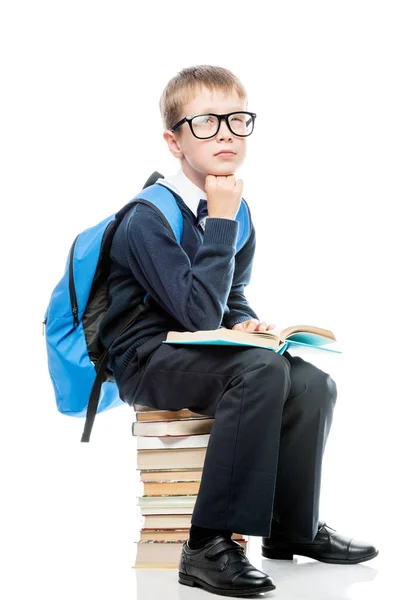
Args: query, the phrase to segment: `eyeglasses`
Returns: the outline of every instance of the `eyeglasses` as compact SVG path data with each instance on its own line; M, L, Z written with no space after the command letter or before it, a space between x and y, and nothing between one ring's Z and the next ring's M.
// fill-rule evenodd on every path
M244 111L239 111L221 115L210 113L185 117L171 127L171 131L175 131L187 121L189 125L192 133L197 139L207 139L213 137L218 133L222 119L224 119L230 131L235 135L242 137L250 136L253 131L256 113Z

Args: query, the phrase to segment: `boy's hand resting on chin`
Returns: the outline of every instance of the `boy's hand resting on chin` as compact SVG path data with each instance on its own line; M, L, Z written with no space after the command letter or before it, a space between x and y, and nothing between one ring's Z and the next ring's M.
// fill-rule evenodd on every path
M217 176L210 174L206 176L205 185L205 190L207 197L208 217L221 218L235 220L240 207L243 189L243 180L239 179L237 181L234 174L225 176L221 175Z
M276 325L273 324L267 325L267 323L253 318L253 319L248 320L237 324L232 327L233 330L243 330L248 332L257 331L265 331L270 330L276 328Z

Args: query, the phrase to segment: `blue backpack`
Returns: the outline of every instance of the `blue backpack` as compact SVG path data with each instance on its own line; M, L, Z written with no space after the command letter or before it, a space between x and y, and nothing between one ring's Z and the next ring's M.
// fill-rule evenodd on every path
M76 417L86 417L81 442L89 442L96 413L104 411L124 404L120 397L113 375L107 367L109 349L114 341L136 320L141 313L151 308L149 293L144 294L143 302L136 307L132 314L121 317L118 333L107 348L103 347L99 337L98 328L108 306L108 278L111 263L110 250L113 237L118 226L127 212L138 202L148 204L159 213L177 241L181 243L183 228L183 216L174 195L166 186L154 182L163 176L155 170L146 182L141 192L137 195L118 212L78 234L71 247L63 276L52 292L43 323L46 341L48 367L55 394L57 409L63 414ZM243 198L236 219L240 222L236 248L236 253L242 248L250 235L251 215L247 204Z

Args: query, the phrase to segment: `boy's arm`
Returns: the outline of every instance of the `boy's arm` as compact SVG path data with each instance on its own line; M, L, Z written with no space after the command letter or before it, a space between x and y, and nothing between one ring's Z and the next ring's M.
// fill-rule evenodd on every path
M235 254L239 223L234 219L208 218L202 243L191 264L189 257L171 233L158 213L147 205L139 203L123 221L118 228L113 241L113 254L125 263L145 291L187 331L212 330L220 327L231 287L235 268Z
M259 319L258 315L255 312L250 306L244 294L244 289L250 282L256 243L256 237L253 223L251 223L251 234L245 246L236 254L235 261L235 267L233 281L222 323L222 326L227 328L232 329L234 325L254 318Z

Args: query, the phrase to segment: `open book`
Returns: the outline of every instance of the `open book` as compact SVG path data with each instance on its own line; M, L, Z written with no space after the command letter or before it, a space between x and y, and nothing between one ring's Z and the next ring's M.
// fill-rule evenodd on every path
M276 328L266 331L256 331L250 332L230 329L222 327L215 330L199 330L195 332L184 331L184 332L170 331L163 343L178 344L235 345L263 347L270 349L281 354L291 345L307 346L339 353L342 351L334 349L336 340L335 335L329 330L314 326L308 325L297 325L284 328ZM326 345L333 343L333 348L327 348Z

